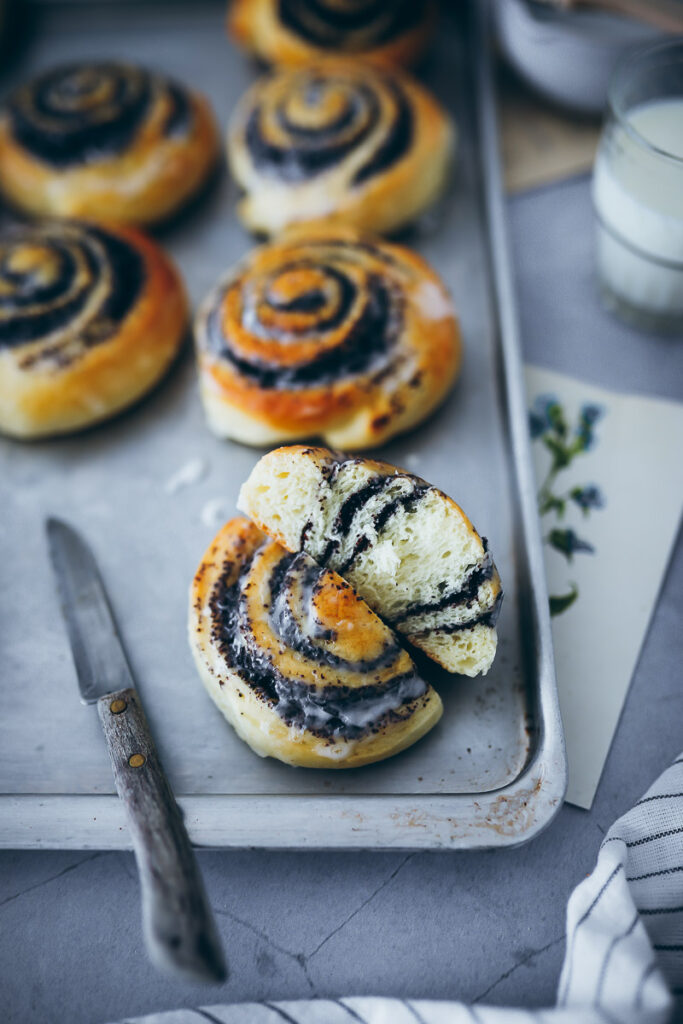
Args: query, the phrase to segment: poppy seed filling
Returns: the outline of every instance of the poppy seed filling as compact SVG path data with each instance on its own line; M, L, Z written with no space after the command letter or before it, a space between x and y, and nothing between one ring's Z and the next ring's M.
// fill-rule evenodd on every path
M427 692L427 684L412 671L398 673L385 681L356 687L342 685L322 686L310 683L303 677L287 677L274 662L272 654L260 648L250 624L247 606L247 580L253 561L252 555L236 581L230 584L233 565L227 562L222 577L215 586L210 601L213 639L226 663L242 674L253 691L269 703L287 725L307 730L325 739L356 739L376 730L388 720L400 720L411 714L413 702ZM402 655L401 649L393 638L373 660L350 662L325 647L334 639L332 631L322 628L311 609L311 599L322 584L325 571L304 554L284 553L271 572L268 624L281 645L302 655L304 672L309 664L366 675L388 668ZM296 587L300 596L292 600Z

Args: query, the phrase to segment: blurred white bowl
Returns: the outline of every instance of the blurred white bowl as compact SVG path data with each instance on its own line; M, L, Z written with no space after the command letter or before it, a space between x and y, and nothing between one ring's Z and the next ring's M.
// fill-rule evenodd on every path
M624 52L633 47L663 37L661 32L637 20L589 9L561 10L535 0L495 0L493 7L495 25L501 50L510 64L528 83L553 102L586 114L600 114L606 106L608 83L615 65Z

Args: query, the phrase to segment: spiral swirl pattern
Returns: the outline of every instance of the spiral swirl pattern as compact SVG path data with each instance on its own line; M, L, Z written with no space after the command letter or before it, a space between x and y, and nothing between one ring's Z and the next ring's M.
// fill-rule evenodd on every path
M341 575L374 610L393 629L449 671L474 676L491 668L497 645L496 624L503 596L501 581L485 538L481 537L460 507L444 493L417 476L386 463L310 446L279 447L261 458L240 491L239 506L256 524L292 551L305 551L317 563Z
M385 254L369 245L358 247L330 239L288 248L279 262L266 258L229 282L213 306L207 322L207 343L214 354L228 361L243 378L263 388L313 388L345 378L388 369L401 330L403 301L398 280L391 279L391 262Z
M62 367L75 360L85 350L105 341L115 333L136 302L145 282L145 265L140 253L123 238L100 227L74 222L13 230L0 238L0 348L27 349L21 356L22 365L27 367L39 362L52 362Z
M306 0L279 0L278 11L281 22L291 31L314 46L337 51L356 53L374 49L415 28L424 15L423 4L410 0L396 0L388 4L383 0Z
M319 497L319 507L324 516L325 526L316 543L312 535L312 521L307 519L301 531L299 547L310 552L317 561L352 580L359 559L391 535L397 521L407 515L419 517L439 493L423 480L408 473L371 473L356 479L352 485L349 477L358 472L358 462L332 453L325 475L325 491ZM497 570L490 553L487 538L481 538L481 552L476 559L466 564L459 575L443 582L429 600L396 600L390 615L386 611L382 613L391 626L414 639L436 629L451 633L479 626L494 627L499 614L502 597Z
M432 36L436 21L436 0L296 0L231 0L228 18L229 29L234 39L267 62L276 65L301 66L328 55L359 57L378 66L390 67L414 64L423 53Z
M245 143L253 165L262 172L285 181L296 182L317 176L345 161L352 161L349 169L352 184L358 185L388 169L408 151L413 137L413 113L404 89L397 78L367 69L339 68L326 73L315 69L276 74L264 81L246 120Z
M356 739L374 730L382 723L401 721L413 713L417 701L427 693L428 685L416 675L411 660L394 638L339 576L318 566L307 554L290 554L243 520L236 520L225 528L247 539L235 560L227 559L210 596L211 640L228 666L237 671L256 696L286 724L326 739Z
M196 338L203 397L210 423L217 434L257 444L323 435L334 445L367 446L407 428L428 414L446 392L458 369L460 350L457 322L448 295L436 275L417 255L403 248L364 238L350 229L329 230L319 227L256 250L208 296L197 318ZM262 428L260 433L248 432L256 422ZM230 423L221 413L231 412ZM345 436L331 435L341 428Z
M408 74L383 69L356 60L329 58L297 68L279 68L256 82L239 103L231 119L228 140L228 157L233 174L245 194L237 209L250 229L272 235L288 226L330 220L373 233L387 233L412 220L437 197L447 180L454 135L449 117L430 93Z
M85 163L95 163L122 154L150 118L159 115L159 136L171 138L188 136L192 123L192 111L187 92L183 87L162 76L131 65L107 62L68 64L44 73L17 90L10 98L8 108L14 138L32 155L57 169Z

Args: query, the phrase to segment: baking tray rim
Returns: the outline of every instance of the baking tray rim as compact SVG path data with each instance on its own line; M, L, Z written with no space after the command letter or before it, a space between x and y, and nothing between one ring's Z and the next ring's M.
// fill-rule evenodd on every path
M468 794L267 795L178 795L193 844L209 848L416 850L433 849L487 849L522 845L547 827L562 805L567 785L567 764L554 668L548 601L530 447L526 426L526 400L516 300L513 284L501 172L492 54L490 1L471 3L479 154L481 161L488 256L494 296L496 326L502 353L507 424L510 432L511 461L514 468L512 484L519 519L521 554L526 569L537 676L536 711L538 728L535 752L517 777L497 790ZM0 796L0 848L131 849L122 804L115 794L6 794ZM273 816L287 802L287 815L277 814L279 828L273 829Z
M513 783L484 794L447 794L425 798L422 794L387 797L386 793L360 796L328 795L197 795L177 797L193 846L209 849L354 850L476 850L519 846L529 841L546 828L559 809L565 793L564 750L552 743L545 745ZM132 849L122 803L117 795L68 795L32 794L0 796L0 848L25 849ZM276 831L271 826L276 812L280 823ZM288 804L286 815L280 814L283 802Z

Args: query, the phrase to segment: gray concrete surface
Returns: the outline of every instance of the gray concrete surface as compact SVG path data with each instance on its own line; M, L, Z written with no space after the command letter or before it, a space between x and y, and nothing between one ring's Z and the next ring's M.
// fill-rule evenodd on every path
M168 980L149 966L141 940L136 873L132 855L119 853L8 852L0 853L0 1019L8 1023L96 1024L166 1008L216 1002L372 993L475 1000L534 1007L552 1003L563 952L565 898L590 869L603 834L683 747L683 630L683 544L678 540L592 812L565 806L548 831L525 848L500 853L392 855L380 854L200 853L200 862L231 965L231 977L222 989L208 990ZM683 346L680 341L648 339L616 323L600 310L592 281L591 219L587 180L582 178L514 199L510 211L526 358L605 385L680 398L683 382Z

